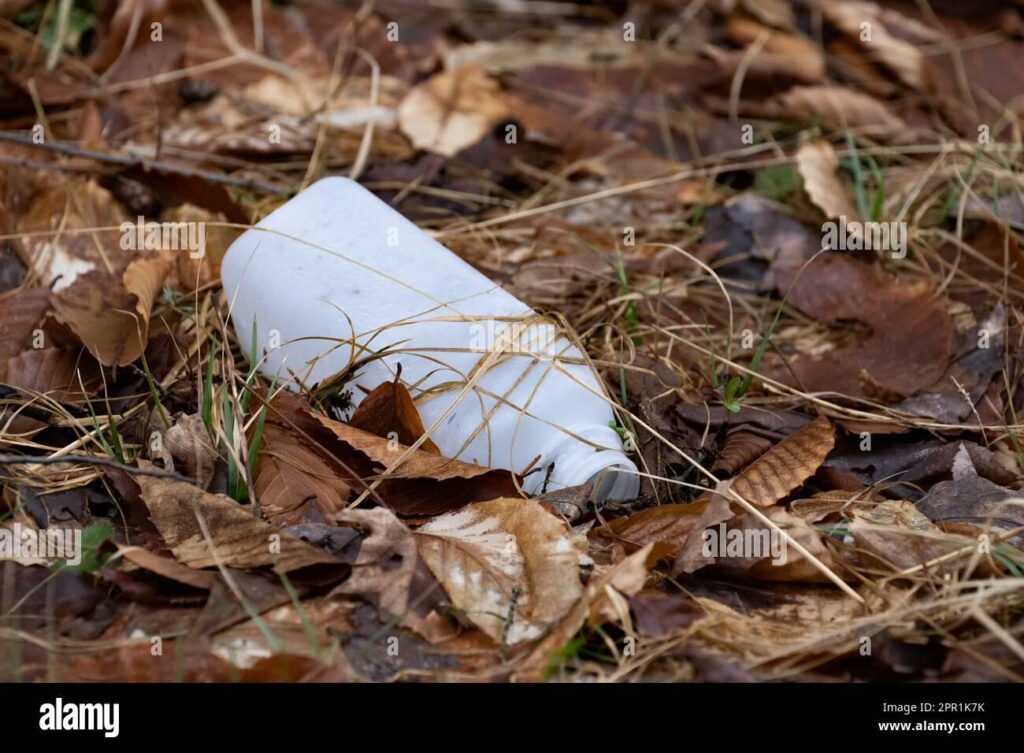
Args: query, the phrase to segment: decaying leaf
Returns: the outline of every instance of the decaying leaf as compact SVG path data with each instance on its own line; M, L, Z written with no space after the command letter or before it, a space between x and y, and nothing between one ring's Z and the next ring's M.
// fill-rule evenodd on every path
M661 560L673 558L682 548L693 532L732 516L726 504L724 510L712 510L710 497L688 504L667 504L655 506L629 516L613 519L603 526L593 529L589 536L592 543L609 550L612 561L618 562L639 549L647 547L650 559L648 563L651 567Z
M335 520L342 524L366 527L369 531L368 537L362 542L350 576L346 581L335 589L335 593L369 596L375 600L385 619L405 617L409 601L409 592L418 559L416 542L411 532L395 515L385 508L377 508L370 510L341 510L335 516Z
M151 521L179 562L194 568L205 568L219 565L243 569L269 566L278 572L286 572L317 564L341 564L337 558L283 532L271 524L254 516L252 510L224 496L207 493L195 486L173 479L138 475L135 479L141 490L141 497L149 511Z
M399 126L417 148L424 149L449 157L476 143L493 127L509 114L508 106L496 82L474 66L465 66L440 73L413 88L402 102L398 110Z
M53 291L62 291L71 286L81 274L93 271L102 271L117 275L127 262L119 245L119 225L129 217L110 193L91 180L71 179L69 184L48 186L34 197L30 208L17 219L17 231L25 234L19 240L18 249L27 266L47 286L53 285ZM109 228L89 232L95 228Z
M393 469L386 479L379 482L376 492L382 502L401 515L427 515L458 508L475 499L490 499L517 493L512 472L473 465L417 449L399 466ZM351 480L356 491L395 464L409 448L401 444L354 428L321 415L308 413L307 417L312 419L332 435L337 454L347 468L355 470L360 478Z
M895 115L879 100L855 90L835 85L796 86L766 102L767 110L775 117L789 117L807 121L822 121L832 127L843 128L864 128L873 127L886 134L896 134L907 126L902 119Z
M460 510L431 520L415 532L420 555L445 589L455 606L472 622L496 641L511 645L539 637L571 608L583 593L579 569L586 552L585 540L535 502L516 498L504 498L470 505Z
M643 588L651 555L652 544L648 544L614 565L602 568L591 577L584 592L572 608L526 658L516 677L529 682L544 679L558 653L585 624L599 625L606 621L628 617L628 597L635 595Z
M752 45L763 38L763 50L756 59L757 64L768 64L772 70L791 73L806 82L816 82L823 78L825 71L824 57L819 47L797 33L773 30L750 19L739 16L731 16L724 30L731 39L745 45Z
M754 432L739 430L728 434L710 470L715 473L723 473L730 476L748 465L762 455L772 447L772 441L768 438Z
M832 256L817 258L807 266L790 293L790 302L805 313L821 322L835 325L856 321L865 323L869 330L863 338L846 347L837 347L819 355L798 355L789 363L803 390L836 392L892 401L925 389L935 383L945 372L950 352L951 324L945 306L926 281L894 280L873 267L846 256ZM780 371L778 376L785 381L793 379ZM784 278L779 287L786 288Z

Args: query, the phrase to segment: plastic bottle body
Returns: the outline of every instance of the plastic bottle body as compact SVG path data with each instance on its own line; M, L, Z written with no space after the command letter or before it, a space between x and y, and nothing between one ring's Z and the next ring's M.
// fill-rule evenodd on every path
M624 454L619 436L608 426L614 417L602 385L583 357L552 321L547 321L434 240L364 188L344 178L327 178L314 184L235 240L222 262L222 278L238 338L247 356L260 359L260 371L294 385L312 386L360 361L355 383L370 388L394 379L399 367L433 441L446 456L520 472L537 469L525 477L524 488L531 493L598 480L601 498L624 499L637 495L636 468ZM249 352L255 322L258 354ZM364 393L354 388L351 394L356 405Z

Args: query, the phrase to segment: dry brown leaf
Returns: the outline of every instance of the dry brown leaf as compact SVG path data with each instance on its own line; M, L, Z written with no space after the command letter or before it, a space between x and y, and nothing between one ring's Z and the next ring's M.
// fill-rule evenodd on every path
M586 541L534 501L515 498L505 498L469 505L461 510L433 519L415 532L421 557L445 589L454 605L464 613L466 618L496 641L511 645L540 637L553 623L562 618L584 593L578 570L586 555Z
M73 179L46 187L35 196L28 210L17 218L17 232L26 234L19 239L16 247L26 265L42 282L44 287L52 285L55 292L66 289L82 274L95 270L119 273L127 262L119 244L121 223L129 218L112 194L97 185L94 180ZM114 229L92 232L70 232L103 227Z
M796 154L796 165L803 182L804 189L813 203L830 219L844 217L849 221L861 221L860 213L845 189L837 174L839 163L838 157L830 144L824 139L801 145Z
M776 503L802 484L818 469L835 445L835 430L826 417L820 416L806 426L787 437L762 456L738 476L731 484L731 489L755 506L768 507Z
M159 555L137 546L118 546L118 555L125 560L141 568L161 576L199 589L208 590L212 588L217 581L217 574L213 572L197 570L182 564L174 560Z
M718 567L741 576L751 577L758 580L773 581L821 583L832 582L824 573L800 554L781 534L777 533L769 526L749 513L743 512L726 524L726 530L743 534L744 541L757 539L762 550L745 551L739 556L720 553L713 563ZM821 533L802 519L791 514L781 507L770 507L763 510L764 515L768 518L826 566L834 570L834 563L830 552L823 543ZM764 541L768 542L768 551L764 551Z
M404 99L398 109L399 127L417 148L427 150L449 157L476 143L509 114L508 106L497 82L474 66L464 66L440 73L414 87Z
M970 538L959 538L946 534L925 515L910 500L885 500L873 508L856 510L847 530L854 541L857 550L852 555L855 563L867 568L877 570L880 565L897 571L920 565L978 541ZM957 561L937 569L937 573L947 572L960 566Z
M333 593L367 597L377 605L383 619L402 619L406 617L409 607L410 592L419 559L416 541L408 527L386 508L375 508L368 510L342 510L334 516L337 523L366 529L369 535L362 541L350 576Z
M796 86L778 95L767 102L768 113L773 117L783 118L787 117L809 122L820 121L827 126L841 128L863 128L876 127L886 134L897 133L906 128L905 122L893 114L881 101L855 90L833 85L816 86Z
M653 544L648 544L620 562L600 570L592 575L581 598L576 601L575 605L525 659L516 675L517 679L525 681L537 681L545 678L545 674L560 650L573 638L586 623L597 624L610 617L614 620L623 616L617 605L628 604L627 597L636 595L643 587Z
M349 426L389 439L395 439L403 445L413 445L425 432L421 419L407 388L397 378L393 381L381 384L374 389L361 401L348 422ZM419 446L424 451L441 454L434 442L428 438Z
M196 479L200 487L207 490L213 478L215 466L219 456L212 443L202 417L198 414L188 415L183 414L176 417L174 424L163 433L162 442L172 457L182 462L188 475Z
M912 44L889 33L886 24L886 16L899 15L895 10L882 8L876 3L857 0L826 0L820 4L824 17L845 34L854 39L875 59L894 73L905 84L916 90L924 90L927 85L924 55ZM870 40L865 41L864 33L870 33Z
M16 357L8 359L0 370L0 381L27 392L45 394L51 399L63 403L82 403L99 387L101 380L98 366L92 358L80 352L51 348L27 350Z
M199 569L220 565L240 569L270 566L277 572L286 572L317 564L341 564L337 558L281 531L273 525L254 516L252 510L224 496L207 493L195 486L172 479L138 475L134 477L141 490L141 497L149 511L151 521L178 562ZM206 530L212 538L207 539L199 520L204 520Z
M728 505L723 509L718 506L712 506L712 497L708 496L689 504L668 504L655 506L629 516L612 520L605 525L592 530L589 537L592 544L610 549L612 561L618 562L642 548L647 548L649 555L648 566L653 567L658 561L675 558L695 531L700 531L731 516Z
M514 476L508 471L470 464L417 449L384 480L379 483L376 490L377 498L400 515L430 515L464 506L472 501L509 496L517 493ZM306 412L305 416L330 433L336 446L331 448L346 468L356 472L360 478L347 479L358 492L364 481L372 480L394 464L408 450L406 446L360 430L318 414Z
M759 434L750 431L738 430L728 434L710 470L714 473L723 472L727 475L731 476L745 467L769 450L773 441Z
M79 276L72 286L54 295L53 303L58 319L69 327L98 361L107 366L125 366L137 360L144 350L147 340L150 312L171 266L171 260L164 256L148 256L136 260L129 264L121 279L115 279L105 273L93 271Z
M723 493L730 482L721 482L716 487L716 491L707 502L707 506L681 545L671 571L672 576L676 577L683 573L692 573L712 563L716 560L705 551L704 541L705 531L712 526L719 525L735 517L737 508L733 504Z
M39 326L43 317L50 308L50 291L45 288L21 288L0 294L0 364L32 347L34 332Z
M799 354L789 364L803 390L824 391L883 399L911 395L927 389L943 376L949 361L952 332L950 317L942 298L934 293L928 281L895 280L869 265L846 256L831 255L817 258L807 266L790 292L789 300L792 305L821 322L832 325L858 321L867 325L868 334L851 344L833 348L821 354ZM788 370L779 368L775 375L783 381L794 381ZM780 285L786 287L789 273L780 271Z
M725 32L734 41L744 45L754 44L762 35L765 40L762 52L756 57L759 63L768 63L773 70L784 71L809 82L821 81L825 73L825 62L821 49L799 34L770 29L753 20L739 16L733 16L728 20Z
M316 510L319 518L330 521L338 511L344 509L352 488L339 474L339 469L290 430L268 420L264 425L263 437L259 450L255 468L254 495L264 517L279 526L293 525L310 519L312 510Z

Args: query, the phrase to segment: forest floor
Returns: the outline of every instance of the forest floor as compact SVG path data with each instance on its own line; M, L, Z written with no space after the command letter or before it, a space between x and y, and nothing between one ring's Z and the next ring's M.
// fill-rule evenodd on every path
M733 1L258 3L230 0L0 1L0 680L30 681L383 680L436 681L1004 681L1024 678L1024 445L1024 280L1021 115L1024 110L1024 15L1018 3ZM351 176L576 340L606 383L624 445L642 474L638 499L595 505L589 487L524 496L521 476L441 457L404 383L361 384L357 363L337 379L292 393L265 379L242 353L219 278L221 258L240 232L325 175ZM146 222L183 223L195 245L169 249L166 236L149 243ZM75 563L28 544L64 537L76 546ZM370 392L355 411L344 410L345 389Z

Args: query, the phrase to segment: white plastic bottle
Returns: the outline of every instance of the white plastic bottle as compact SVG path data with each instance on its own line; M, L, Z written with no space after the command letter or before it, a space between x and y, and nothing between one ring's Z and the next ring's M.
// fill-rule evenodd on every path
M594 482L598 500L635 498L640 481L611 422L614 416L601 381L553 321L543 319L357 183L333 176L315 183L235 240L222 261L222 278L237 336L248 357L261 359L260 371L296 387L296 380L310 387L346 369L352 361L365 361L352 381L369 389L393 379L401 363L401 380L410 389L429 435L445 456L522 473L529 469L523 484L528 494ZM248 353L255 321L259 353ZM356 404L364 396L360 389L350 391Z

